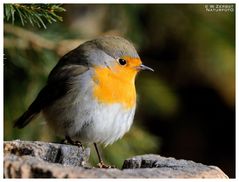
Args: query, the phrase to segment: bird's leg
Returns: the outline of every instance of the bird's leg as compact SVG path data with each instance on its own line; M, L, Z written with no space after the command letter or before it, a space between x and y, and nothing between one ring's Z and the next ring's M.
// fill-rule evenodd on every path
M94 143L95 150L96 150L99 161L100 162L96 165L100 168L114 168L116 167L112 166L104 164L104 163L101 157L96 143Z
M64 144L65 142L66 144L69 143L69 144L77 146L83 148L83 146L80 141L73 141L69 136L65 136Z

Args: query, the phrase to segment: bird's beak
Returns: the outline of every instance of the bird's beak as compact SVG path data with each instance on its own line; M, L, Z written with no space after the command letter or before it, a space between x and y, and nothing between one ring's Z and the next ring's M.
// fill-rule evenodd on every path
M153 71L153 72L155 71L151 68L142 64L136 68L139 70L144 70Z

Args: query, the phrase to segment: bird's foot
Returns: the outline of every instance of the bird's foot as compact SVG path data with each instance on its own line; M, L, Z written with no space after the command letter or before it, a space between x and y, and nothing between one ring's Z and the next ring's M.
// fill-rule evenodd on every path
M103 163L105 162L102 161L96 165L100 168L108 169L113 168L115 168L115 166L111 166Z
M74 142L70 144L83 148L83 146L81 142L79 141L74 141Z
M69 137L67 135L63 141L64 144L69 144L83 148L83 146L81 142L79 141L74 141Z

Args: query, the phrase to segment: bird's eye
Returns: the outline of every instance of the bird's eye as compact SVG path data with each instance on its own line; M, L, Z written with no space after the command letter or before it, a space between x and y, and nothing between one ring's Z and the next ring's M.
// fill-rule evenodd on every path
M124 59L120 59L122 58L118 59L119 64L122 65L124 65L128 62Z

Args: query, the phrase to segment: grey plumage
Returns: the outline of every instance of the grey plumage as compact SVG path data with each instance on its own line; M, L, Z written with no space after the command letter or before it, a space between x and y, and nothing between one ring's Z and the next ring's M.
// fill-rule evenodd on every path
M25 127L28 123L38 115L44 108L49 106L62 97L69 91L70 87L71 79L87 71L91 67L95 65L102 66L110 66L114 63L115 59L119 58L124 55L137 58L139 57L135 49L132 44L123 38L116 36L103 36L93 40L85 42L78 47L68 53L61 58L57 64L50 73L48 79L46 86L41 90L36 98L25 113L15 121L14 127L21 128Z

